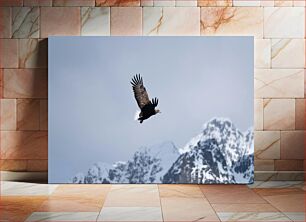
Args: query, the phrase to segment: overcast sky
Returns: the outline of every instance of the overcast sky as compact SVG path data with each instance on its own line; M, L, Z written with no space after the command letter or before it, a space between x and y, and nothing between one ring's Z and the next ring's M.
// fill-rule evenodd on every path
M182 147L193 137L199 133L204 123L214 117L225 117L231 119L240 130L244 131L253 125L253 37L50 37L49 42L49 182L65 182L79 172L86 172L91 165L96 162L112 163L116 161L129 159L134 152L141 146L148 146L160 143L164 141L173 141L178 148ZM155 97L159 98L158 107L162 113L152 117L141 124L134 120L134 114L138 108L129 82L135 73L140 73L143 77L145 86L150 98Z

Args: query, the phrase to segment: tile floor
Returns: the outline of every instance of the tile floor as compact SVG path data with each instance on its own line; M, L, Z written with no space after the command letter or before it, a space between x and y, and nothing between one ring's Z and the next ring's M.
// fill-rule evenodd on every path
M256 182L250 186L244 185L76 185L72 184L62 185L56 185L38 184L2 181L1 186L0 209L0 221L126 221L169 221L177 222L182 221L186 222L197 221L294 221L305 221L305 187L303 182L272 182Z

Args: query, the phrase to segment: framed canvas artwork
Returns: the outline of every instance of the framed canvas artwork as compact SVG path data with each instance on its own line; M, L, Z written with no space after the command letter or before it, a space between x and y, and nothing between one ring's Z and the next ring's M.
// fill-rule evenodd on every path
M253 46L254 38L246 37L50 37L48 44L49 49L48 96L49 124L48 129L49 171L48 175L49 183L125 183L129 184L158 183L175 184L179 183L202 184L220 183L225 184L252 184L254 175L253 108L253 68Z

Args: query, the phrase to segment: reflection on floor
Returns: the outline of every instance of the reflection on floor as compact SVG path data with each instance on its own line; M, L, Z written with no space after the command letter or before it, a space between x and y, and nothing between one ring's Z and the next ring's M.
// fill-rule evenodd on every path
M264 221L305 221L305 187L303 182L256 182L252 185L132 185L57 185L35 184L15 182L7 182L1 181L0 221L174 221Z

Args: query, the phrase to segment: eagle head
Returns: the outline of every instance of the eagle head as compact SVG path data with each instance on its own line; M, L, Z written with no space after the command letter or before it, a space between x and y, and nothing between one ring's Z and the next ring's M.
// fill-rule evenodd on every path
M155 114L160 113L162 112L158 109L155 109Z

